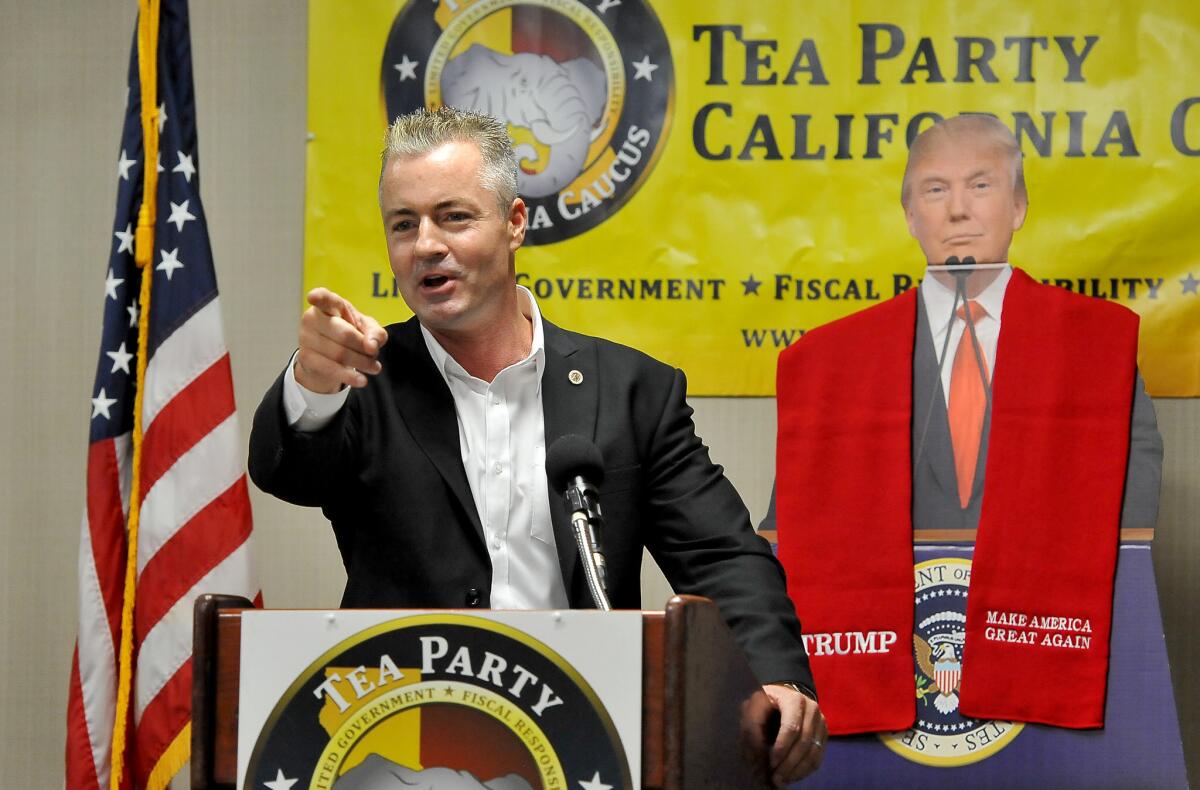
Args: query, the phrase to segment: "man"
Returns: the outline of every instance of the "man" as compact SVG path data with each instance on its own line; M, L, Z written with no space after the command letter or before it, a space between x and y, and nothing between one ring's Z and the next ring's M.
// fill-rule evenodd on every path
M378 193L393 274L414 319L384 328L335 293L315 288L301 321L298 353L267 394L254 419L249 468L259 487L297 505L321 506L334 529L348 577L343 606L547 608L591 606L559 491L547 491L544 450L560 435L581 434L599 445L606 468L603 495L609 597L617 608L639 608L641 550L648 547L678 592L706 595L717 602L781 718L780 731L770 753L777 784L802 777L819 766L826 734L780 569L765 542L753 535L744 506L693 430L683 374L626 347L561 330L542 318L532 294L515 284L515 254L525 238L527 211L516 190L516 165L505 125L484 116L444 108L400 117L389 131Z
M793 598L810 634L832 635L828 644L857 631L885 635L862 649L833 650L812 660L832 733L908 728L914 717L912 654L912 529L978 529L965 623L959 627L963 717L1015 719L1076 727L1102 726L1108 638L1118 527L1154 527L1163 454L1152 405L1136 372L1137 318L1126 308L1042 285L1007 263L1012 236L1024 223L1028 205L1019 147L1009 130L992 116L968 115L941 121L913 142L902 186L902 203L910 232L933 265L919 289L813 331L781 355L779 364L778 523L780 550ZM1068 649L1024 641L1044 635L1029 623L1076 626ZM838 596L829 595L821 568L837 575ZM1055 678L1053 693L1029 679Z

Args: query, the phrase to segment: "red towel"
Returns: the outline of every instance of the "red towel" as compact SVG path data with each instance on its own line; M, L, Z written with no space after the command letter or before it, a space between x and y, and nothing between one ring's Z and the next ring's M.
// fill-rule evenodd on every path
M993 399L984 495L969 592L960 709L965 716L1031 721L1069 727L1102 727L1114 572L1128 444L1138 318L1125 308L1039 284L1016 269L1006 291L993 378ZM914 291L811 332L780 355L778 377L777 509L780 556L788 575L788 589L800 616L823 708L832 734L906 729L914 722L911 483L912 357L918 293Z

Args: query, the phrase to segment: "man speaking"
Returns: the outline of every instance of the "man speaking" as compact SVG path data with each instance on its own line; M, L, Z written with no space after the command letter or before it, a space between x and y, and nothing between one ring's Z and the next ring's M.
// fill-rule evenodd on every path
M342 606L552 609L592 605L559 491L547 490L546 447L572 433L593 440L602 453L608 593L615 608L639 608L641 552L648 548L677 592L714 598L781 718L779 733L769 757L776 784L804 777L820 764L826 733L781 570L766 543L755 535L739 497L694 432L683 374L632 349L560 329L543 318L531 293L515 284L515 253L524 240L528 211L517 193L516 164L506 127L493 119L444 107L399 117L389 131L378 192L392 272L414 319L385 328L328 289L314 289L300 323L299 350L258 407L251 437L249 474L262 489L297 505L320 506L332 524L348 577Z
M965 115L939 122L914 139L903 181L902 203L910 231L931 265L920 288L810 332L780 356L778 375L777 531L791 594L814 644L832 646L811 657L833 733L907 729L914 721L912 529L977 529L962 646L961 714L974 718L1032 721L1067 727L1102 727L1118 527L1154 527L1163 453L1152 407L1136 371L1137 317L1127 308L1040 284L1007 262L1011 237L1024 223L1029 204L1017 141L1004 125L991 116Z

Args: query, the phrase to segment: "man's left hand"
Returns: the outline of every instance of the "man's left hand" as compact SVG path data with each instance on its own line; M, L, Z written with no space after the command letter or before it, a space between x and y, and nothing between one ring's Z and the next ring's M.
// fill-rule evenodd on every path
M823 758L828 735L825 719L816 701L799 691L784 685L770 684L762 687L765 693L779 713L780 723L778 733L770 752L771 779L776 788L782 788L809 775L819 767Z

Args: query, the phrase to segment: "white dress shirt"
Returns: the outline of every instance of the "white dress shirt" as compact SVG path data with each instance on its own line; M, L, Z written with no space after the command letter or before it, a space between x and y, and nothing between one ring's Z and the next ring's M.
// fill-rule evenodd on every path
M950 381L956 352L963 333L966 329L966 322L951 311L955 298L955 288L945 284L928 272L921 283L921 293L932 334L935 357L939 360L944 399L948 403L949 399ZM990 382L994 368L1004 295L1012 272L1011 266L1005 265L997 277L974 298L988 314L975 322L976 334L985 358ZM950 335L946 351L947 360L941 362L942 351L948 330Z
M539 310L531 292L520 286L522 308L534 326L530 352L524 359L500 371L491 383L473 377L444 349L424 326L420 327L430 356L451 391L457 416L461 456L490 555L492 567L491 606L497 609L569 608L553 533L545 467L545 443L541 380L545 362L544 334ZM347 400L349 389L327 396L305 390L294 378L294 358L285 375L283 399L288 424L300 431L315 431L327 424Z

